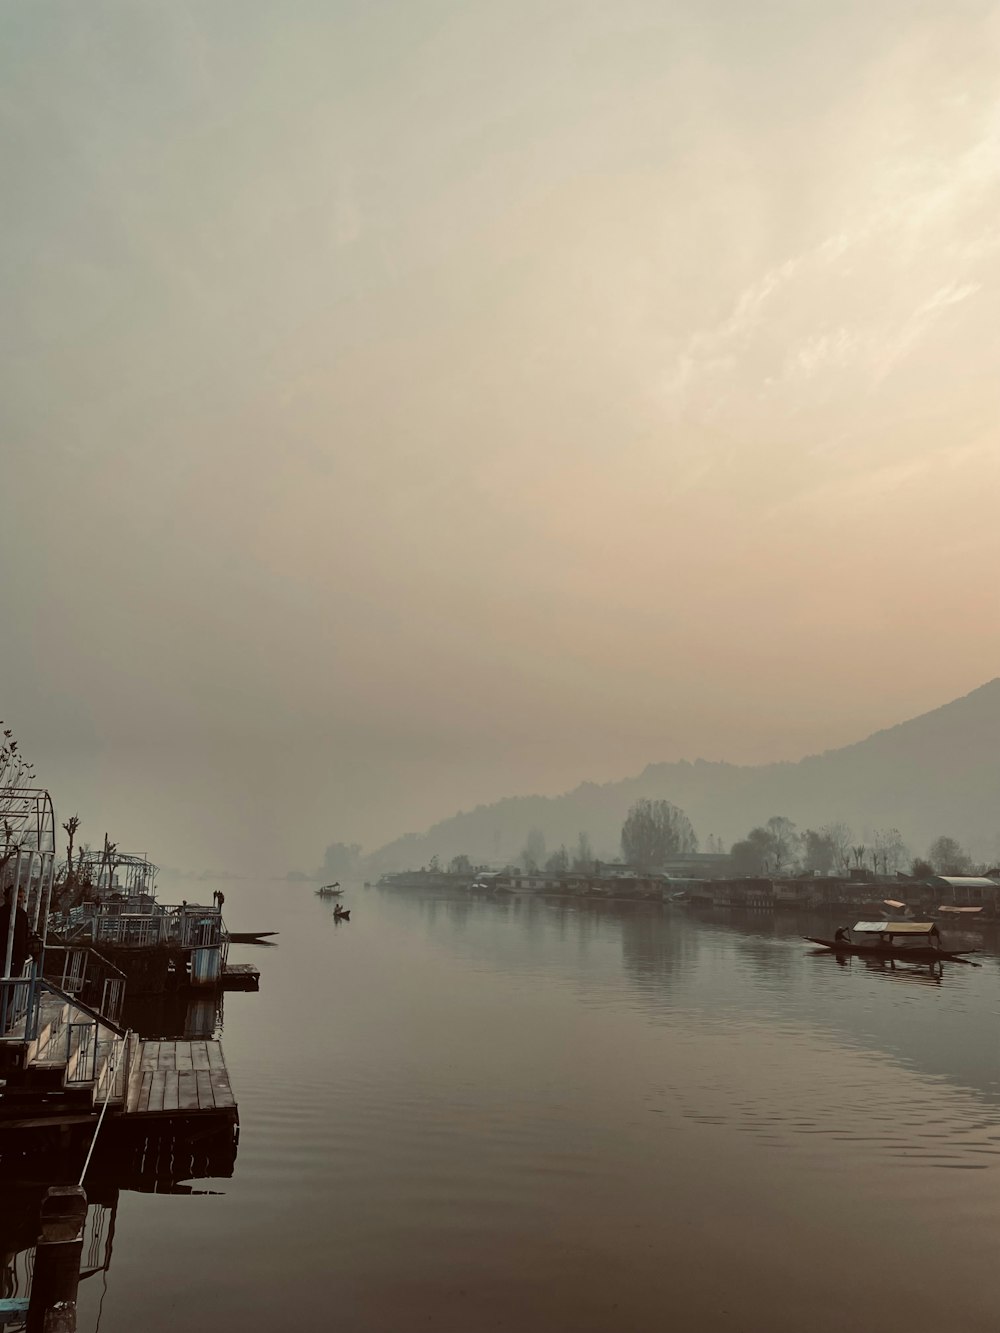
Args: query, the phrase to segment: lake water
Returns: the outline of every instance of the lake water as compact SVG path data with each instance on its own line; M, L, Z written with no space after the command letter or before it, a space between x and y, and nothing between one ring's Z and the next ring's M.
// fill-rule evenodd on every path
M120 1193L109 1269L82 1283L80 1329L116 1333L277 1329L432 1330L705 1330L988 1330L1000 1321L1000 1050L1000 958L988 951L981 967L947 966L942 980L809 954L802 919L696 917L681 908L527 900L459 900L349 887L352 922L338 925L311 887L227 882L225 915L232 930L278 929L277 948L233 948L232 959L260 965L261 992L226 996L222 1039L241 1114L241 1142L232 1178L195 1181L193 1194Z

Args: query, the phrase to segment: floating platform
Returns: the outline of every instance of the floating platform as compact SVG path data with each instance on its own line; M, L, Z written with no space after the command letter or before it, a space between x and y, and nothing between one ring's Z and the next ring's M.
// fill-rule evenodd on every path
M168 1041L140 1039L130 1075L123 1110L124 1117L220 1115L235 1121L237 1117L237 1105L233 1095L221 1046L216 1041Z
M259 991L260 971L254 965L247 963L241 963L231 964L227 963L223 967L220 983L224 991Z
M0 1090L0 1136L9 1147L8 1131L62 1129L94 1123L106 1104L106 1128L139 1129L156 1121L162 1127L198 1118L206 1130L227 1130L238 1124L238 1112L221 1046L214 1040L149 1040L129 1032L48 983L40 983L30 1012L0 1040L0 1060L6 1080Z

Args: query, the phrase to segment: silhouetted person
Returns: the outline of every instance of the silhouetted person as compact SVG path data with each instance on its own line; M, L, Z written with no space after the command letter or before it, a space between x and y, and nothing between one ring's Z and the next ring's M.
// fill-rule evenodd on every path
M835 943L846 944L850 944L850 939L846 928L841 927L836 930L834 939Z
M14 912L13 941L9 975L19 977L29 953L29 941L30 931L28 917L22 906L18 905ZM0 969L5 962L10 922L13 891L10 887L6 890L3 904L0 908Z

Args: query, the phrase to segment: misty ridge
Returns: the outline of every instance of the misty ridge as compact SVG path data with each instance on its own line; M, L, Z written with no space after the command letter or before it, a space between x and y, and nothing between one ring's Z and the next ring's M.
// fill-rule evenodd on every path
M995 798L1000 785L1000 681L999 677L940 708L874 734L855 744L792 762L747 766L703 761L651 764L634 778L602 784L587 782L560 796L514 796L446 818L423 833L403 835L360 860L365 870L380 873L465 857L476 863L497 864L518 861L533 838L551 852L561 847L577 848L582 833L596 857L609 861L621 855L621 827L631 806L638 800L665 801L682 810L692 824L702 851L723 851L746 837L749 830L779 816L805 829L842 824L869 845L892 829L913 856L924 857L931 843L942 834L955 839L977 861L995 861L1000 851L1000 817ZM340 873L360 855L361 847L336 844L329 851L325 871Z

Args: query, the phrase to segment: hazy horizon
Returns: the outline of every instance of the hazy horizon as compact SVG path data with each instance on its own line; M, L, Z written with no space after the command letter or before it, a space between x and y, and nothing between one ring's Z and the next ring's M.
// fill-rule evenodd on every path
M111 836L169 866L311 867L335 839L374 846L481 802L620 778L680 757L759 764L833 749L947 703L997 676L1000 351L1000 4L862 5L691 3L349 3L54 3L6 8L0 117L3 206L2 715L53 793L60 818L79 810L88 842Z

